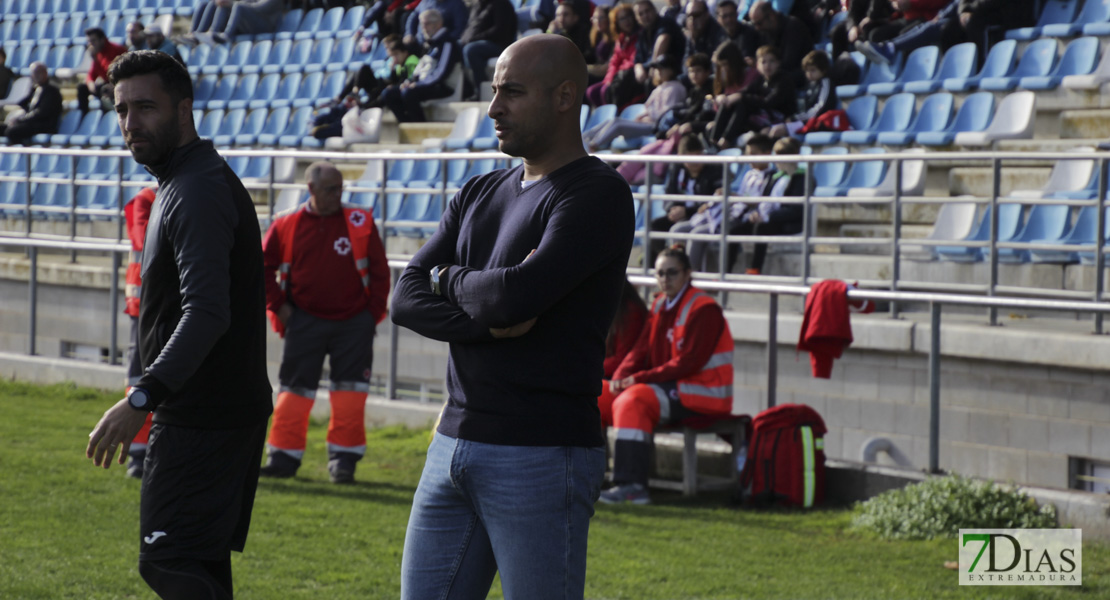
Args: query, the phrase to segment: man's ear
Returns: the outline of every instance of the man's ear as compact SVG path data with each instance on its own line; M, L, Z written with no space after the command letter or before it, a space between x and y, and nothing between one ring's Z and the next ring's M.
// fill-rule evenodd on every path
M180 123L184 124L189 122L194 130L197 124L193 122L193 98L182 98L177 105L177 115Z
M579 91L576 84L571 80L565 80L555 88L555 99L556 109L561 112L577 109L579 95Z

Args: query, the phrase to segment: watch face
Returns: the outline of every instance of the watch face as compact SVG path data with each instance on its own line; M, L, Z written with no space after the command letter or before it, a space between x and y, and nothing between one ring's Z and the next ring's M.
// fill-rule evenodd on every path
M129 403L136 408L143 408L147 405L148 399L146 392L139 390L135 390L128 396Z

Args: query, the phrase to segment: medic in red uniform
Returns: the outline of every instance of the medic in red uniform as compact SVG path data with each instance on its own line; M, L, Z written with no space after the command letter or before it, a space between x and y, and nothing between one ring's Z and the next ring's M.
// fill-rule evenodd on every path
M141 256L151 209L155 200L157 187L144 188L126 203L124 209L127 231L132 247L125 276L125 303L124 312L130 316L131 326L131 346L128 353L127 389L137 383L143 374L138 354L137 322L139 314L139 301L141 289ZM130 461L126 472L129 477L141 479L153 413L151 413L133 440L129 450Z

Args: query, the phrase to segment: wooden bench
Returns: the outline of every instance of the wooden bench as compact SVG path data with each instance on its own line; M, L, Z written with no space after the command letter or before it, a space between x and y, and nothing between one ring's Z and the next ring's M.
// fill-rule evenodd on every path
M680 491L686 496L694 496L698 491L723 490L735 489L739 484L739 473L737 466L741 450L746 448L751 419L750 415L738 415L728 418L699 417L675 424L659 427L654 433L681 433L683 437L682 466L682 481L652 478L649 482L650 487ZM728 477L712 476L699 476L697 466L698 459L696 441L698 435L710 433L727 438L732 447L730 455Z

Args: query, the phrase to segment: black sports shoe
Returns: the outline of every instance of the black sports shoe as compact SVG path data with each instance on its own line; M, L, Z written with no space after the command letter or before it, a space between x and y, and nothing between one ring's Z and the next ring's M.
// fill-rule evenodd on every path
M332 454L328 464L328 469L331 482L337 484L346 484L355 483L354 475L357 461L362 457L356 454L343 452L337 452Z
M267 463L260 470L260 475L265 477L280 478L291 478L295 475L301 463L299 460L282 451L271 451L268 455Z

